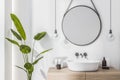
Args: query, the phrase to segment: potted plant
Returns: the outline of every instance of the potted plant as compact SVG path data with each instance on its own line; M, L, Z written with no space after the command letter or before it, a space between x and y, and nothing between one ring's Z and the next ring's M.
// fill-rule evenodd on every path
M31 80L32 79L32 75L34 70L35 63L36 65L43 57L44 56L40 56L40 55L45 53L51 50L51 49L46 50L38 54L35 58L36 59L32 59L35 57L33 57L34 53L33 49L34 51L34 46L35 42L40 40L48 33L44 32L41 32L35 35L33 39L34 39L33 45L32 49L29 45L26 44L26 39L27 39L25 31L18 17L14 14L10 14L12 20L15 26L17 31L16 31L12 29L11 30L11 31L14 36L18 41L8 38L6 38L7 40L18 47L20 51L22 56L23 56L24 64L23 62L23 67L17 66L16 67L20 69L21 69L26 72L27 78L27 80ZM32 57L28 56L31 55L32 55Z

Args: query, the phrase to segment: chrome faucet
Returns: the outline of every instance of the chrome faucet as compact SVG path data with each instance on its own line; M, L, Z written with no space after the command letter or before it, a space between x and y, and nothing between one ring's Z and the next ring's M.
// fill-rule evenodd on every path
M84 57L82 53L80 53L81 58L83 58Z
M83 58L87 59L88 54L86 52L82 53L80 53L76 52L75 54L76 58L79 58L80 55L82 59Z

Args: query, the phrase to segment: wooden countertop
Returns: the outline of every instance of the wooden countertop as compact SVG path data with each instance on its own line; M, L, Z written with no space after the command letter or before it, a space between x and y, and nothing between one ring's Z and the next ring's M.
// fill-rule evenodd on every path
M48 72L49 73L63 73L61 74L66 73L85 73L83 72L76 72L72 71L67 68L65 68L58 70L54 68L50 68ZM87 72L90 73L99 73L103 72L101 73L106 72L104 73L113 72L120 72L120 70L117 70L113 68L108 69L110 70L104 69L99 68L99 70L94 72Z
M108 70L103 69L99 68L99 70L94 72L77 72L71 71L67 68L64 68L60 70L58 70L54 68L50 68L48 72L48 80L120 80L120 71L115 69L111 68Z

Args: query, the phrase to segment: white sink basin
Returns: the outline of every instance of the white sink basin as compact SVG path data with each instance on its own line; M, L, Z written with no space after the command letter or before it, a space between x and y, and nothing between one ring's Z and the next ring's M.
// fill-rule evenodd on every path
M67 63L69 69L73 71L97 71L99 67L99 61L89 60L68 60Z

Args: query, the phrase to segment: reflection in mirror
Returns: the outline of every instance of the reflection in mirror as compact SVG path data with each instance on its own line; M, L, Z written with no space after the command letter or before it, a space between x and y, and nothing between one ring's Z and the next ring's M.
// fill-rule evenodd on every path
M74 44L79 46L83 46L93 43L99 36L100 35L102 26L100 17L97 12L93 9L87 6L81 5L77 6L76 6L72 8L66 12L63 18L62 25L62 27L63 33L67 40Z

